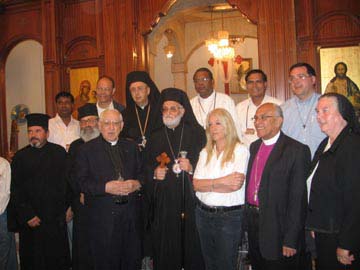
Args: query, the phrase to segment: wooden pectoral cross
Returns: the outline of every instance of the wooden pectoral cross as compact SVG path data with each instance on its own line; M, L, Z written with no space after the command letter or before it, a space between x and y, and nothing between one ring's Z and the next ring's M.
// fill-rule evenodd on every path
M170 159L167 154L168 153L164 152L162 153L158 156L157 156L156 160L160 163L160 168L164 168L169 162L170 164Z

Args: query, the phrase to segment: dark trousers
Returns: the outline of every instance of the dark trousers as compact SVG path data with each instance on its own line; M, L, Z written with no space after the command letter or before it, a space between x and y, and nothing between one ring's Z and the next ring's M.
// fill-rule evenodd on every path
M338 246L337 234L333 234L321 233L315 232L315 242L317 253L317 270L341 270L348 269L355 270L360 269L359 257L360 253L354 254L356 260L352 262L352 265L346 266L340 263L337 259L336 250Z
M291 257L283 257L277 260L269 260L264 258L261 253L259 243L259 211L256 209L249 208L251 209L246 209L246 213L245 215L247 226L249 245L249 254L251 265L253 270L303 270L300 265L300 254L298 250L295 255Z
M236 269L237 258L239 245L241 241L241 233L242 209L240 209L222 213L213 213L207 212L197 207L195 211L196 219L196 223L200 238L201 247L206 267L207 270L231 270Z

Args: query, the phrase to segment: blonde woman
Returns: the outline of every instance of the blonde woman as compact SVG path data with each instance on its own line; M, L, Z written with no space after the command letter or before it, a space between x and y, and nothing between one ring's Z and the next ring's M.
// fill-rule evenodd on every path
M240 243L241 233L242 213L245 200L245 186L244 182L249 153L245 145L241 144L237 135L235 125L230 114L226 110L218 108L212 111L208 116L206 124L206 129L207 143L204 149L200 153L194 176L193 183L197 198L196 219L196 223L199 233L202 250L207 270L224 269L230 270L236 268L237 250Z

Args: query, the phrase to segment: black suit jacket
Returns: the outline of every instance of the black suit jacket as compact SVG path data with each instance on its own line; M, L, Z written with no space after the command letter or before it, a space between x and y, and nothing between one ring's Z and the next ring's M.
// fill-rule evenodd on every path
M113 103L114 109L118 110L121 113L125 108L125 107L119 103L117 103L117 102L113 100ZM81 107L94 106L95 106L97 111L96 103L86 103L86 104ZM99 114L98 112L98 116L100 116Z
M307 203L306 178L309 168L311 155L308 147L293 139L285 135L281 131L280 136L273 149L267 161L262 175L258 193L259 203L259 244L261 253L264 258L271 260L276 260L282 258L282 247L285 246L299 250L302 248L304 235L304 227ZM259 139L250 145L250 158L248 166L247 183L248 183L256 155L263 140Z
M112 195L105 192L105 186L107 182L118 178L110 158L105 149L105 142L101 135L99 137L81 145L76 158L76 179L80 187L80 191L85 193L85 199L93 226L99 231L110 229L113 223L113 213L117 207L115 202L116 198ZM123 176L125 180L130 179L135 179L143 182L142 162L136 144L128 140L120 139L118 142L124 169ZM141 197L137 194L130 194L127 206L129 209L129 219L139 219L140 210L140 201Z
M309 206L307 220L307 229L319 232L336 234L339 247L352 251L360 251L360 245L360 168L359 164L360 152L360 137L347 125L341 132L326 152L324 150L328 142L328 137L320 144L315 154L312 164L312 169L314 169L319 160L319 164L313 177L311 188Z

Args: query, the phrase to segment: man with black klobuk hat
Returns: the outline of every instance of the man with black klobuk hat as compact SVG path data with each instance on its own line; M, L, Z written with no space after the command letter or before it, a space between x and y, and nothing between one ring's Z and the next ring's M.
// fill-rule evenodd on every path
M198 233L195 224L194 210L195 206L194 195L191 180L191 176L197 162L199 154L206 141L204 129L197 122L186 93L176 88L167 88L161 92L156 119L159 120L146 148L148 159L147 163L148 169L148 178L152 180L153 217L151 223L154 251L154 269L160 270L165 269L204 269ZM160 155L166 160L162 168Z
M69 201L66 189L66 151L60 146L47 141L48 135L48 124L49 116L44 114L34 113L26 116L28 128L28 138L30 144L17 152L14 157L11 166L12 173L11 194L11 203L18 226L17 228L11 228L19 231L20 241L20 265L22 270L33 269L39 270L58 269L60 270L69 269L69 248L67 238L65 212L69 205Z

